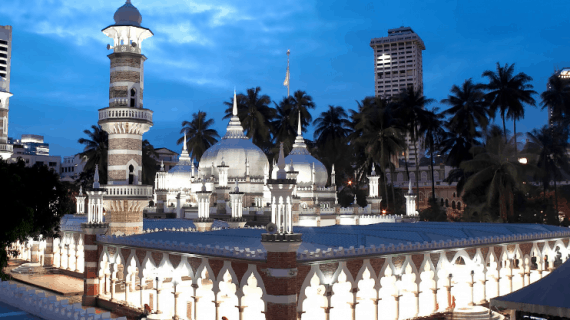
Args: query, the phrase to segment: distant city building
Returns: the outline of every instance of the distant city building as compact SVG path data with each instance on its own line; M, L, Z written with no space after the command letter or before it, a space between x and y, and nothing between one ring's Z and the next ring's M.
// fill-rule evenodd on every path
M161 148L154 149L158 156L159 157L154 159L158 162L157 167L159 170L162 162L164 164L164 168L167 172L168 171L175 166L178 162L178 158L179 154L169 149L163 147Z
M570 68L566 67L559 70L557 72L556 70L554 74L559 76L560 78L569 79L570 79ZM548 106L548 122L550 126L554 125L553 117L554 118L553 110L552 110L551 106ZM547 90L550 90L551 88L548 82L547 83Z
M14 154L42 155L49 155L49 144L44 142L44 137L40 135L27 134L23 134L21 139L8 138L9 142L14 145Z
M12 26L0 26L0 159L8 159L12 154L13 150L12 146L8 143L8 122L9 98L13 95L10 91L10 75L12 32Z
M74 181L78 179L81 172L83 172L86 163L86 159L85 159L79 155L64 157L61 167L61 171L60 175L61 179L71 180Z
M26 164L26 165L31 167L35 164L45 165L59 173L61 172L61 156L49 156L49 144L44 142L44 137L39 135L27 134L23 134L21 139L8 138L8 142L11 147L13 147L13 153L10 159L13 163L19 159L22 159Z
M388 36L379 38L372 38L370 45L374 51L375 89L375 96L389 98L397 95L402 91L409 87L420 91L423 95L423 80L422 51L426 49L423 40L409 27L402 27L388 30ZM414 163L416 150L413 145L409 133L406 137L407 151L399 155L399 159L405 159L409 162ZM425 151L420 140L417 144L418 159L423 157Z

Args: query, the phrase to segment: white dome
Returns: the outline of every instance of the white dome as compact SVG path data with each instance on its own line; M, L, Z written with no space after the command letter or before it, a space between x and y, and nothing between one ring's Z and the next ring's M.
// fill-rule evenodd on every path
M207 177L213 174L217 179L219 175L217 166L221 166L222 162L228 167L228 178L244 178L246 175L246 159L249 164L249 173L250 177L263 178L266 168L270 167L266 156L263 151L244 135L237 113L236 95L234 91L234 98L233 115L228 125L226 134L221 140L207 150L202 156L199 163L199 175Z
M298 171L297 180L297 185L312 185L312 171L314 165L315 175L315 184L319 187L323 187L327 184L328 175L326 167L318 160L312 156L305 145L303 137L299 133L296 139L291 152L285 159L285 163L289 166L292 160L294 171Z

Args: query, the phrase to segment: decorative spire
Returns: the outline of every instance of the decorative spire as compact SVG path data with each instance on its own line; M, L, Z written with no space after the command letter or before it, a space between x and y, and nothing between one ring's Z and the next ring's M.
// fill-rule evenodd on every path
M330 173L335 174L335 166L333 162L332 167L332 172Z
M93 188L95 189L99 189L100 188L99 177L99 173L98 164L96 164L94 178Z
M161 164L160 171L164 171L164 164L163 160L161 160Z
M234 190L235 193L239 193L239 189L238 180L236 177L235 181L235 185Z
M409 187L408 194L411 194L409 195L413 194L412 186L412 182L410 178L409 183Z
M299 108L298 115L298 128L297 132L298 136L302 136L302 131L301 116L301 112Z
M294 171L293 160L291 157L290 162L289 171L293 172Z
M82 190L82 186L80 186L79 192L79 196L82 196L83 194Z
M277 172L277 179L286 179L285 162L284 158L283 143L282 141L280 144L279 158L277 164L277 165L279 169Z
M205 181L205 179L202 179L202 185L201 190L202 192L206 192L207 191Z
M186 131L184 131L184 135L183 148L183 152L185 152L186 151L187 153L187 142Z
M131 4L131 0L126 0L126 4Z
M232 112L233 116L237 116L238 114L237 104L236 91L234 87L233 105L233 110Z
M375 176L376 175L375 166L373 162L372 165L372 169L371 176Z
M248 139L243 132L243 128L239 119L238 115L237 98L235 88L234 91L232 115L228 125L226 134L221 139Z

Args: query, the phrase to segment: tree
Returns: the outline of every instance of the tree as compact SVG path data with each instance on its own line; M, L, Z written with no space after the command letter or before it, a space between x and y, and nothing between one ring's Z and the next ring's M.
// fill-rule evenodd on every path
M271 126L273 130L274 154L278 154L278 144L283 141L285 154L288 154L292 149L293 144L297 134L295 123L297 116L293 115L291 111L292 109L293 101L291 97L285 97L279 104L275 103L275 116L271 122Z
M144 139L142 143L142 168L143 166L142 175L142 183L146 185L150 185L154 186L154 181L156 176L157 168L157 163L156 159L158 159L158 155L153 147L148 140Z
M96 164L98 164L101 184L107 184L107 161L108 139L108 134L104 131L100 125L91 125L92 131L86 130L83 131L89 138L81 138L77 141L81 144L85 145L83 152L79 153L79 156L87 159L84 169L88 176L93 176Z
M271 100L269 96L265 95L260 95L261 87L247 89L246 95L240 93L236 95L238 111L238 116L247 137L251 138L254 144L263 149L271 148L271 131L272 133L271 121L275 115L275 110L269 106ZM230 102L224 102L228 107L224 119L231 118L233 110L233 96Z
M302 122L303 132L305 132L307 127L312 123L312 117L309 109L315 109L316 106L311 96L306 93L307 92L300 90L296 90L291 98L293 103L291 111L293 115L297 115L300 110Z
M435 108L431 110L426 110L425 116L424 120L420 126L420 131L425 133L424 148L428 150L430 154L431 172L432 196L433 201L435 201L435 191L434 168L434 151L437 152L441 141L442 141L445 135L445 132L443 128L443 115L438 113L439 109Z
M422 95L420 90L415 90L411 87L401 93L396 99L397 109L401 119L405 122L412 141L414 145L416 177L416 194L419 194L419 185L418 181L419 175L418 142L420 135L424 133L421 131L422 125L427 121L426 116L425 107L435 101L434 99L429 99Z
M559 75L555 74L549 78L547 88L549 88L540 95L542 108L550 108L552 120L559 121L563 118L567 118L570 114L570 81L566 78L561 78Z
M483 98L484 96L481 85L474 84L470 78L463 83L460 89L457 85L453 85L450 95L445 99L441 100L441 103L449 105L449 109L443 111L443 116L451 116L446 125L449 130L456 133L467 133L467 137L471 140L471 145L473 145L473 141L477 136L479 129L483 130L488 126L490 114L488 106L484 104Z
M69 208L72 207L68 189L59 179L59 175L46 166L36 164L32 167L26 167L24 162L20 160L18 162L9 164L4 161L0 161L0 185L0 201L2 205L3 212L8 213L0 227L0 277L6 281L7 276L3 271L7 264L8 255L15 256L15 251L8 251L8 247L16 241L25 242L30 238L38 240L40 236L44 238L51 237L58 237L59 226L61 217L65 214L70 213Z
M537 168L541 170L537 172L536 176L543 184L545 197L546 191L550 181L554 181L555 201L555 205L556 213L558 213L558 208L556 180L564 175L562 173L570 174L570 159L567 154L568 142L568 130L561 126L550 127L546 125L539 129L534 129L526 135L530 139L524 148L533 158Z
M514 145L515 158L518 156L517 143L516 121L524 117L524 103L535 106L535 101L532 95L537 93L532 88L534 87L529 83L533 78L521 72L513 76L514 72L514 64L509 65L505 64L502 68L497 61L497 71L495 72L488 70L483 73L482 76L488 78L489 83L482 85L483 89L487 91L484 98L486 102L489 106L493 115L498 111L502 117L505 142L507 139L505 119L513 119Z
M186 141L189 154L191 158L199 162L204 152L218 141L219 136L216 130L211 128L214 123L214 119L207 119L207 112L198 111L197 113L192 113L192 121L183 121L180 133L186 133ZM177 144L183 143L184 137L183 136L177 140Z
M464 185L463 190L458 190L459 195L463 191L464 195L464 202L472 193L475 197L483 195L485 200L482 211L491 208L493 203L498 199L499 209L499 216L503 222L514 222L517 218L514 214L514 193L524 188L522 183L525 170L532 168L527 164L525 169L514 156L514 138L512 138L506 143L502 137L493 137L486 141L486 145L473 147L474 156L472 160L462 162L460 167L469 175Z

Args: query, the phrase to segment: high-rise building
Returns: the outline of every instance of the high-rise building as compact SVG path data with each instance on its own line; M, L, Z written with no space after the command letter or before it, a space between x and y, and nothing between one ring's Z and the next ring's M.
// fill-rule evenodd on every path
M422 51L426 49L423 40L409 27L401 27L388 30L388 36L379 38L375 38L371 40L370 45L374 51L375 89L375 96L380 97L391 98L407 88L411 87L414 90L418 90L423 94ZM407 148L398 158L414 163L417 153L420 160L425 150L421 147L422 143L419 140L415 147L410 135L406 135L406 142Z
M561 78L566 79L570 79L570 68L566 67L559 70L555 71L554 75L556 75ZM548 124L551 126L555 125L554 124L554 119L553 121L554 115L554 110L552 110L551 106L548 106ZM550 85L547 81L547 90L551 89Z
M10 92L10 73L11 55L12 33L12 26L0 26L0 159L9 159L13 152L13 146L8 143L8 122L9 98L13 95Z
M423 91L422 52L425 48L423 41L410 27L401 27L388 30L388 36L379 38L375 38L371 40L370 45L374 51L375 89L375 95L388 98L397 94L403 89L411 86L416 90Z

